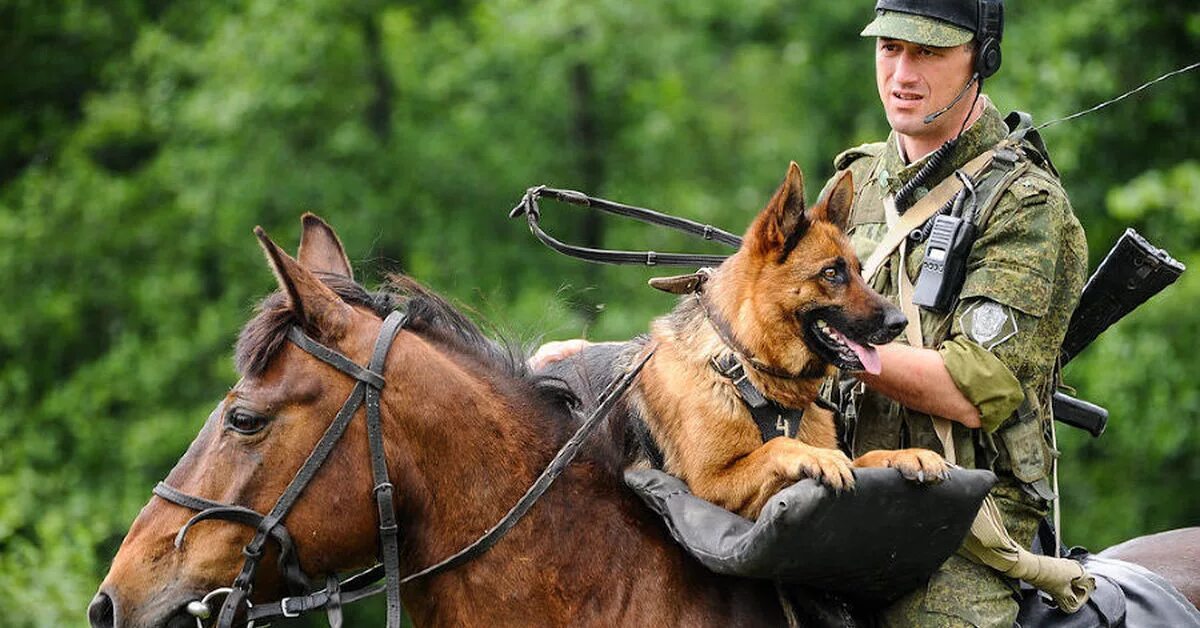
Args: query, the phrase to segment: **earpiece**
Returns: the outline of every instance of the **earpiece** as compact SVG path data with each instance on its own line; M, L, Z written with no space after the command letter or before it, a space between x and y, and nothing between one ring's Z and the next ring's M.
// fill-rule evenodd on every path
M1004 11L1003 0L979 0L978 10L979 18L977 33L978 47L976 52L975 71L982 80L995 74L999 70L1002 60L1001 45L1004 23Z

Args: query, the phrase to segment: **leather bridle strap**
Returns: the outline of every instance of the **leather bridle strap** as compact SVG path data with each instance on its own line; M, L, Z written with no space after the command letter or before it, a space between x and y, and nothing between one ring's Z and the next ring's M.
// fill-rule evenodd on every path
M383 379L380 375L391 341L404 323L404 315L395 311L384 321L370 364L365 369L293 328L288 337L298 346L358 380L355 388L291 483L266 517L243 507L229 505L185 494L161 482L153 492L169 501L199 512L176 536L180 543L191 525L204 519L217 518L257 526L256 536L242 552L248 557L221 609L217 626L230 628L239 609L245 605L247 622L278 617L294 617L309 611L326 608L332 626L341 625L341 606L384 592L388 593L388 628L399 628L401 620L400 585L459 566L492 548L519 521L569 465L600 422L610 413L655 352L651 344L631 367L601 393L597 407L559 451L527 491L501 520L469 545L432 565L402 578L399 574L397 527L392 500L393 488L388 479L381 430L380 389L373 384ZM249 605L247 600L266 538L273 538L294 557L294 546L281 521L328 455L362 402L367 404L367 420L376 498L380 516L382 563L339 582L331 576L324 589L268 603ZM386 574L386 583L376 582Z
M377 339L371 363L370 374L364 373L361 367L310 338L295 326L289 332L289 338L301 348L357 380L355 387L316 446L272 509L262 520L253 539L243 550L246 560L222 606L217 622L218 628L231 628L238 612L246 602L252 587L265 542L271 530L278 526L325 461L340 439L364 398L369 398L368 391L374 390L376 402L368 405L368 424L372 423L370 415L379 413L378 392L385 380L378 372L394 338L405 321L406 314L393 311L384 321ZM389 586L388 599L388 628L400 628L400 617L398 589L394 600ZM395 519L393 511L389 524L393 547L395 543ZM380 540L384 550L384 559L388 560L387 537ZM387 510L392 511L391 492L387 490ZM398 556L392 570L398 570ZM376 454L372 451L373 467ZM386 527L381 520L381 531Z
M554 238L541 229L539 198L546 197L563 202L587 207L650 224L662 226L691 235L725 244L737 248L741 243L741 238L716 227L646 209L591 197L577 191L549 188L543 185L528 189L519 204L510 212L509 217L514 218L524 215L531 231L539 240L554 250L565 255L591 262L620 265L673 266L692 266L697 267L718 265L728 256L698 254L660 253L653 251L630 251L606 250L570 245Z
M655 349L652 344L621 377L613 381L600 395L597 407L562 447L535 481L504 517L473 542L451 555L425 568L397 580L396 586L454 568L482 554L495 545L509 530L513 528L575 458L583 445L628 389L654 353ZM254 620L283 616L290 617L328 605L331 595L328 588L302 597L287 598L278 602L257 604L248 612L248 619ZM341 602L345 604L379 593L383 585L366 586L381 576L379 565L343 581L340 586Z
M219 503L183 493L160 481L153 489L154 494L169 501L199 512L181 527L176 536L174 544L177 549L182 547L187 533L196 523L211 519L225 520L256 528L262 523L263 515L244 507ZM280 548L278 564L290 591L295 592L307 592L310 584L298 565L298 557L293 540L283 525L279 525L271 530L270 535L278 544Z

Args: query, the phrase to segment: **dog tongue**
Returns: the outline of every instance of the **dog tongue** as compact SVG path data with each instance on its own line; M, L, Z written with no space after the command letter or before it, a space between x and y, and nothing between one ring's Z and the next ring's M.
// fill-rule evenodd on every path
M866 372L872 375L878 375L881 371L881 361L878 353L874 346L870 345L863 346L847 338L843 338L844 342L854 351L862 364Z
M870 345L863 346L850 339L835 329L833 329L840 341L853 350L856 355L863 366L863 370L872 375L878 375L881 371L881 361L878 353L874 346Z

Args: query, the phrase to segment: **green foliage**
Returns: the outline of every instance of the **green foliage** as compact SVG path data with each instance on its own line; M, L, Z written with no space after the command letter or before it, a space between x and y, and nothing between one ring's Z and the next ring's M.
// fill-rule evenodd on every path
M880 138L887 129L873 90L870 44L857 37L870 3L802 3L767 0L632 3L617 1L342 3L326 0L171 3L124 1L113 3L6 3L0 53L10 71L0 78L0 297L7 310L0 337L0 594L6 626L76 625L131 519L186 446L222 390L234 380L229 348L255 300L274 286L249 232L257 224L294 246L299 213L313 209L335 224L368 285L390 270L403 270L472 307L510 336L534 342L541 337L623 338L639 332L673 301L643 286L655 270L585 266L541 248L506 213L527 186L545 183L666 210L737 231L759 210L793 158L807 171L811 197L832 170L830 158L844 147ZM1106 335L1067 372L1082 394L1112 410L1111 431L1098 441L1061 433L1068 540L1095 545L1200 520L1191 489L1200 478L1197 369L1199 279L1186 274L1180 284ZM1130 224L1194 265L1200 212L1197 118L1200 85L1191 74L1103 112L1044 131L1097 257ZM1200 14L1189 1L1096 0L1085 4L1027 3L1011 7L1003 70L987 87L999 107L1032 110L1039 121L1066 115L1189 61L1200 40ZM671 234L546 204L546 224L565 239L617 248L687 250L696 245Z

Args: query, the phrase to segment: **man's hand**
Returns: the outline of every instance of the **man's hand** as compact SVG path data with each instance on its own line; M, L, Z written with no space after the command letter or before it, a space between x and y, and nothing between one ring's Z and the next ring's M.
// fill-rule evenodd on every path
M582 339L577 338L563 341L554 341L543 344L526 363L533 370L540 370L551 364L575 355L592 343Z

